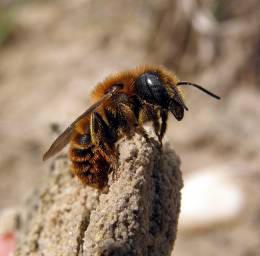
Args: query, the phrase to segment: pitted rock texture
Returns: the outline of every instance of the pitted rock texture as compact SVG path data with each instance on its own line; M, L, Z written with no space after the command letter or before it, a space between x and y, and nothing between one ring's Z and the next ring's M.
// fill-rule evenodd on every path
M19 232L16 256L35 255L61 256L120 255L170 255L176 238L178 220L180 209L181 189L183 185L181 173L179 168L180 160L167 144L161 150L158 142L151 136L148 140L136 133L131 139L123 139L119 144L120 159L117 173L111 174L107 191L100 192L95 189L81 185L77 179L70 174L68 161L65 156L56 159L43 187L27 202L21 222L21 228Z

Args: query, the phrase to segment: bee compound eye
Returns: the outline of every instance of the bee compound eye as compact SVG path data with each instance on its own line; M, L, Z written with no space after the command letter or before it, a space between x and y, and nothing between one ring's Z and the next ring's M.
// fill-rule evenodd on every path
M153 97L152 88L156 87L160 82L158 78L154 74L148 73L143 73L136 81L136 89L138 94L145 99L152 99Z
M147 73L145 77L147 85L149 86L153 86L160 85L161 83L159 76L155 74L151 73Z
M168 95L166 90L158 74L149 72L143 74L137 79L135 83L136 87L136 91L139 96L143 99L150 103L162 106L166 106L168 101Z

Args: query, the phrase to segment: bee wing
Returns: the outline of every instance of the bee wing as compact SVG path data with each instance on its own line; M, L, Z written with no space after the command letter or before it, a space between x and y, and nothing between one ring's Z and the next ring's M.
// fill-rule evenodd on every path
M108 99L120 89L120 88L116 86L106 94L98 101L92 105L82 114L59 136L53 143L48 150L43 156L43 161L47 160L48 159L56 154L62 150L69 142L70 141L73 130L76 124L85 117L89 115L92 112L99 106L101 105L103 101Z

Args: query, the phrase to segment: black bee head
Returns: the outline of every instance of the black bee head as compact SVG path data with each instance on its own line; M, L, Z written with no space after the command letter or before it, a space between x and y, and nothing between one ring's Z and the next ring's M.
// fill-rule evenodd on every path
M164 108L167 108L169 100L169 96L160 78L159 74L158 74L154 72L147 72L139 76L135 82L136 90L137 95L142 99L149 103L160 106Z
M174 91L174 96L170 97L160 77L160 75L155 72L146 72L139 77L135 82L136 90L137 95L143 100L151 104L159 106L172 112L176 119L180 121L184 115L184 109L188 110L179 94L178 96L178 90Z

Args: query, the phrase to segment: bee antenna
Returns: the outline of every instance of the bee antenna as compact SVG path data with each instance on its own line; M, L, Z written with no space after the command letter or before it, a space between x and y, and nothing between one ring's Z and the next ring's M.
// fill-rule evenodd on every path
M207 94L216 99L221 99L220 97L207 90L201 86L196 84L185 81L181 81L177 83L177 86L185 85L189 85L194 87L202 91Z

